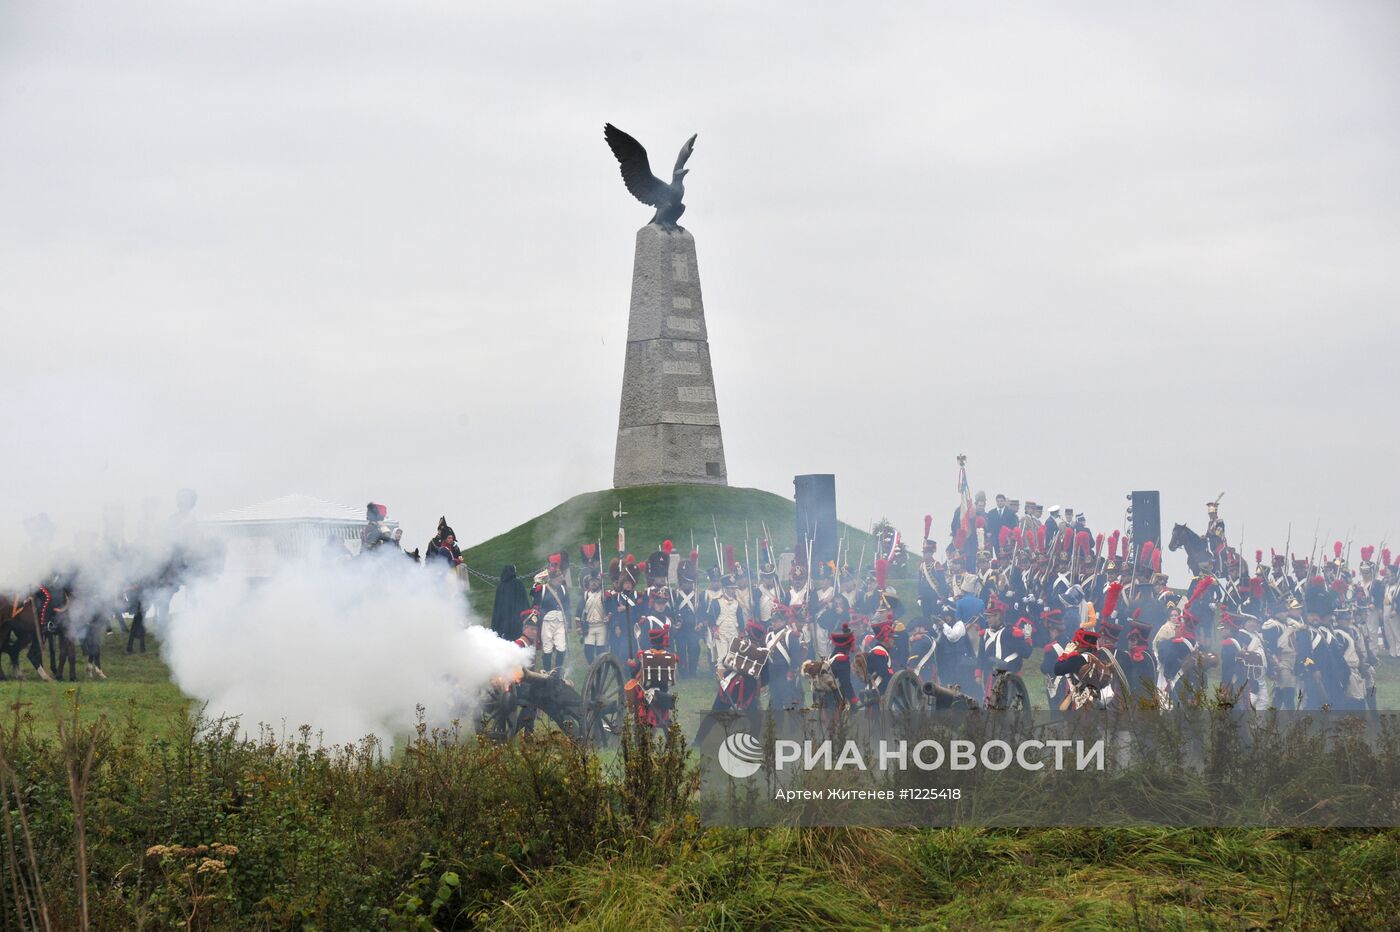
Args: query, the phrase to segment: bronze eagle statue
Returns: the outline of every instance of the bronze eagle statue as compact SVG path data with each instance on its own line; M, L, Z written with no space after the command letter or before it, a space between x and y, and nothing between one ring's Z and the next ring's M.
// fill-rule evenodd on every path
M682 201L684 194L684 177L688 172L685 166L693 150L697 135L692 135L681 148L676 161L671 182L666 183L652 174L646 150L636 139L609 123L604 126L605 139L619 163L622 177L629 192L641 202L657 209L650 222L668 229L676 229L678 220L686 209Z

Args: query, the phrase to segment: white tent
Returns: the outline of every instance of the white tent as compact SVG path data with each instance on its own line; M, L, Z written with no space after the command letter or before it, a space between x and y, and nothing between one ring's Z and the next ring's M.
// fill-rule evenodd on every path
M200 523L203 529L223 542L226 548L225 571L251 578L270 577L276 564L315 557L329 556L342 557L358 553L361 529L366 525L365 511L303 494L290 494L268 501L222 512ZM385 522L395 527L397 522Z

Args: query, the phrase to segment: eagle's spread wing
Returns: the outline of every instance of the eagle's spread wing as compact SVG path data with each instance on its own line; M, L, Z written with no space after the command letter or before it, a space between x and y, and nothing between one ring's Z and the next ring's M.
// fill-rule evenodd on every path
M620 164L621 175L627 188L640 202L654 207L659 206L670 198L670 186L652 174L645 148L635 139L611 124L605 124L605 139Z
M684 168L686 163L693 152L694 145L698 134L691 136L682 147L678 155L674 170L675 173L679 173Z

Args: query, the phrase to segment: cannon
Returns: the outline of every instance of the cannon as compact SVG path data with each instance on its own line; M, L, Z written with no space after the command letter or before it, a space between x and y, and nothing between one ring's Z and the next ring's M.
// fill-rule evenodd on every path
M532 732L543 716L569 738L592 745L604 745L621 731L626 702L623 664L610 654L604 654L591 665L581 691L570 681L560 676L523 670L516 681L494 681L485 691L476 725L477 733L496 741L507 741L522 732Z

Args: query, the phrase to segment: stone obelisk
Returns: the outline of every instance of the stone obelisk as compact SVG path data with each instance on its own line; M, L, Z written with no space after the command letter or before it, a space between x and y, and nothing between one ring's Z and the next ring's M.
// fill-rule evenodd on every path
M624 378L621 399L614 474L614 487L675 483L727 485L727 474L693 236L685 229L652 223L637 232Z

